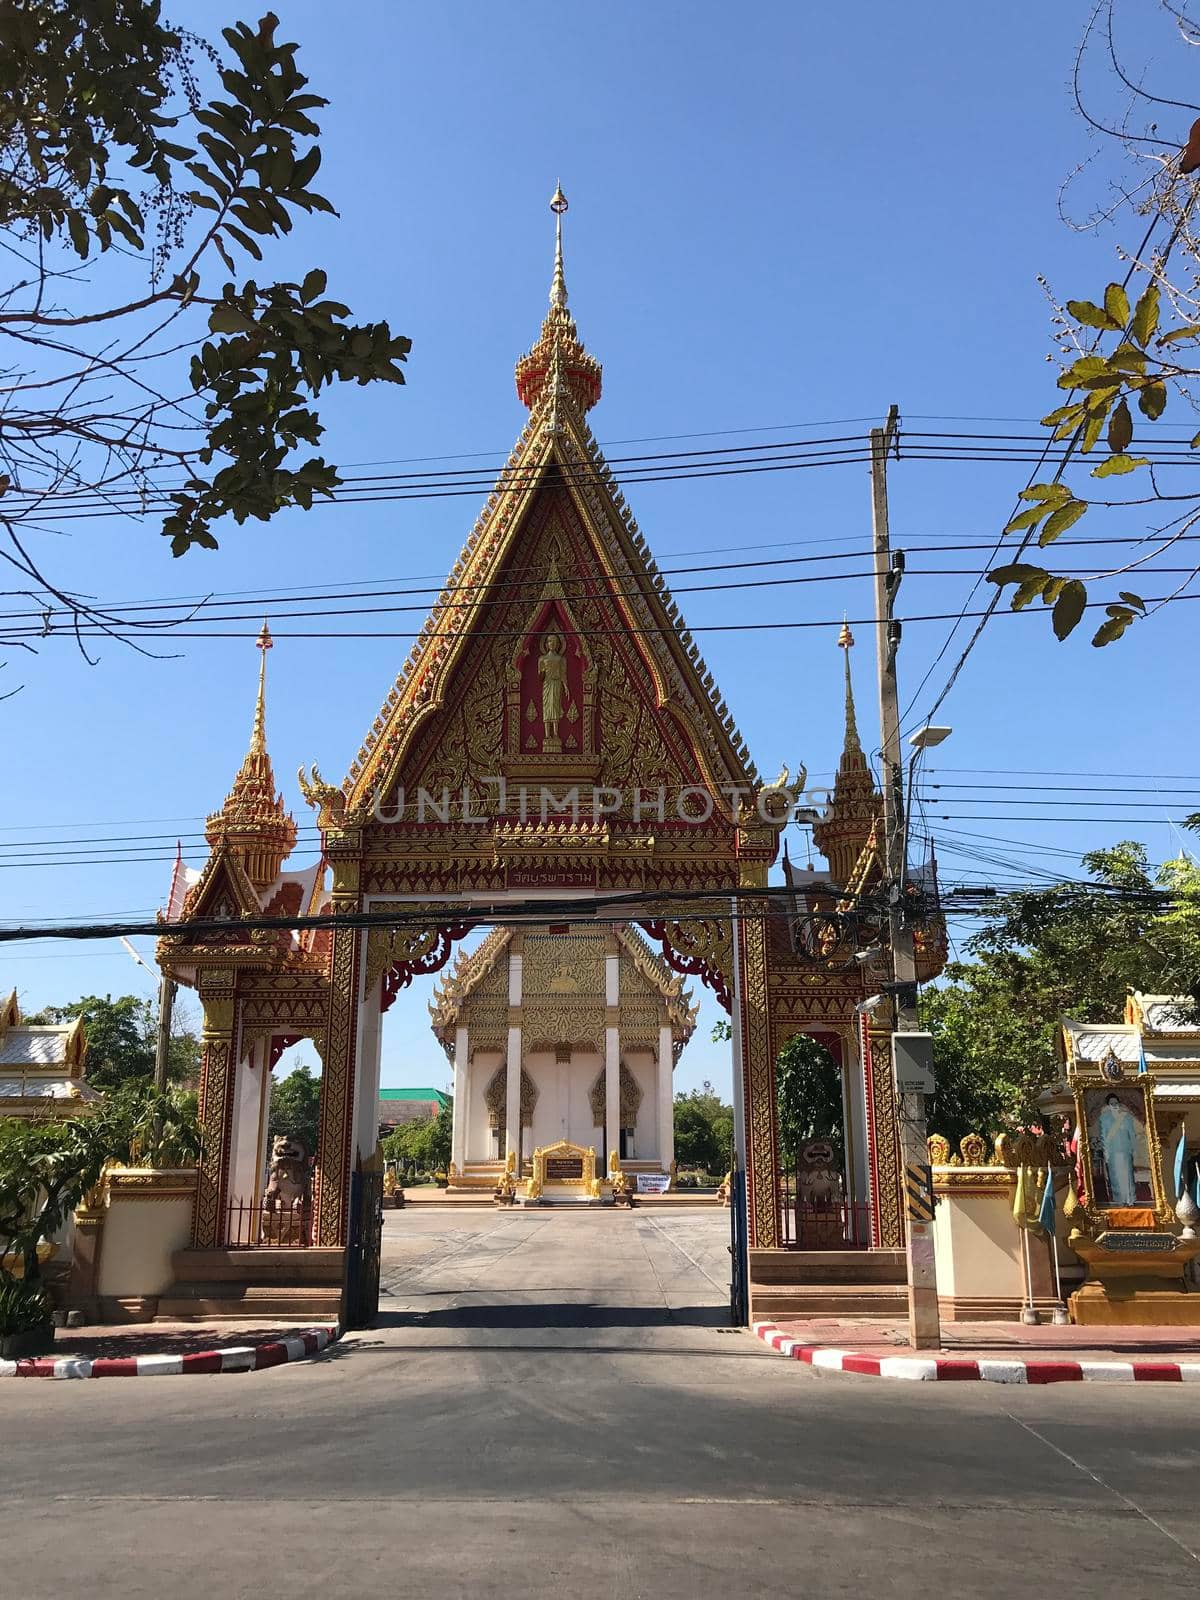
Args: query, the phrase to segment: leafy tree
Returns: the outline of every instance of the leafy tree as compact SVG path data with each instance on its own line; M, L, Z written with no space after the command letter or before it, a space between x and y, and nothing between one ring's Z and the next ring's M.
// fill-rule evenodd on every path
M435 1173L447 1170L451 1159L453 1114L451 1105L444 1105L436 1116L425 1119L416 1119L402 1124L383 1140L382 1147L386 1159L398 1162L405 1171L421 1170Z
M88 1081L93 1087L104 1090L123 1083L153 1079L157 1042L158 1004L132 994L118 997L89 995L66 1005L44 1007L30 1022L62 1022L80 1018L84 1019L88 1045L86 1068ZM191 1086L198 1081L200 1046L192 1021L177 1006L168 1056L168 1079L174 1083Z
M285 1078L272 1077L269 1114L269 1138L284 1135L303 1142L307 1155L316 1154L319 1132L321 1082L307 1065L300 1064Z
M841 1069L826 1049L814 1039L802 1034L793 1037L780 1052L776 1064L776 1085L781 1157L786 1166L791 1166L803 1145L813 1139L828 1139L833 1146L837 1166L844 1164L844 1113Z
M924 992L921 1017L934 1036L937 1089L928 1119L929 1127L955 1141L968 1131L994 1132L1039 1121L1037 1095L1062 1074L1054 1042L1063 1014L1087 1022L1120 1017L1128 989L1200 997L1200 869L1184 858L1151 874L1143 846L1127 842L1082 858L1093 881L1020 892L1000 899L965 947L974 960L949 964L943 985Z
M825 1138L833 1144L838 1161L844 1160L844 1114L841 1070L823 1046L808 1036L798 1034L781 1050L776 1063L776 1089L780 1150L782 1162L790 1170L802 1145L812 1139ZM714 1042L729 1041L733 1035L730 1021L721 1018L714 1025L711 1036ZM729 1141L732 1145L732 1116L730 1112Z
M733 1141L733 1108L723 1102L711 1083L706 1080L699 1089L676 1094L674 1101L674 1135L676 1164L682 1168L693 1168L714 1175L722 1174L728 1169Z
M116 617L43 575L21 529L58 500L131 514L156 513L174 554L217 545L213 527L223 519L265 521L287 506L307 507L340 483L336 468L315 452L324 431L314 402L333 382L401 382L410 342L381 321L360 323L327 289L326 272L301 260L278 280L250 277L267 249L283 245L300 215L335 211L313 185L322 160L314 114L326 103L296 66L297 45L278 40L275 15L222 29L223 51L163 19L157 0L8 0L0 26L0 234L14 276L0 288L0 336L7 340L5 424L0 431L0 526L9 541L4 558L54 603L45 613L45 631L72 631L78 639L115 628ZM33 629L15 620L6 639L31 650Z
M98 1181L106 1161L169 1164L197 1158L200 1143L193 1098L178 1094L162 1096L136 1081L114 1089L93 1111L76 1117L44 1120L0 1118L0 1240L21 1265L24 1279L33 1283L40 1276L37 1247L58 1232L70 1212Z
M1109 227L1127 271L1092 297L1056 303L1055 334L1064 402L1041 420L1053 431L1047 444L1058 469L1020 490L1021 505L1003 532L1021 537L1014 554L987 575L1000 591L1011 587L1013 610L1041 600L1051 608L1054 633L1063 640L1078 626L1096 583L1104 585L1108 602L1091 642L1100 647L1120 638L1131 624L1189 586L1196 571L1194 560L1160 588L1172 590L1152 604L1143 596L1149 576L1138 571L1168 549L1178 556L1188 549L1179 543L1200 520L1200 497L1191 480L1200 433L1165 457L1154 428L1173 401L1195 410L1200 366L1200 236L1194 214L1200 175L1200 120L1187 126L1200 107L1152 91L1147 68L1161 69L1167 39L1155 40L1143 26L1144 59L1129 58L1114 28L1114 0L1099 0L1087 24L1072 74L1076 106L1087 125L1108 147L1077 169L1098 171L1104 186L1075 225L1083 228ZM1116 544L1124 541L1109 570L1085 580L1024 558L1033 540L1044 550L1095 507L1118 511ZM1186 5L1163 0L1159 21L1176 31L1175 47L1200 45L1200 23L1186 16ZM1129 511L1146 506L1164 508L1151 530L1143 533ZM1106 105L1090 87L1096 81L1115 89L1120 103ZM1094 55L1104 76L1096 80L1090 69ZM1066 202L1069 221L1072 183L1068 180ZM1088 468L1094 487L1080 476Z
M105 1089L135 1080L149 1080L153 1076L155 1061L154 1011L147 1000L131 995L117 997L88 995L67 1005L47 1008L40 1015L48 1021L63 1022L82 1017L88 1044L86 1067L88 1082L97 1089Z

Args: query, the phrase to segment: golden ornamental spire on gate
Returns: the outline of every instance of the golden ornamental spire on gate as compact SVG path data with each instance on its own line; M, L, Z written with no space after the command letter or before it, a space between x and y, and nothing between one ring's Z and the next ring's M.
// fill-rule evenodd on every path
M539 340L516 364L516 386L521 401L532 411L545 392L548 381L567 389L582 413L588 411L601 396L602 365L584 349L569 309L563 262L562 219L569 203L558 184L549 207L555 215L555 252L549 299L549 310L543 322Z
M296 843L296 825L292 816L285 811L282 795L276 789L272 764L267 750L265 730L265 687L266 651L274 646L266 620L256 642L261 654L258 689L249 747L221 810L207 817L205 836L213 848L224 840L235 852L252 883L261 890L270 886L278 876L283 862Z
M844 652L845 694L844 708L845 724L844 741L832 795L823 816L812 828L814 842L829 861L832 879L841 886L846 884L868 838L881 804L860 739L857 726L850 661L854 641L848 622L844 621L837 643Z

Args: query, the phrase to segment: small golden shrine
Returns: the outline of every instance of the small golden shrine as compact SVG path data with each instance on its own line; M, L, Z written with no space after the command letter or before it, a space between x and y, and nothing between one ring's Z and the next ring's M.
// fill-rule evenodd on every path
M1128 997L1123 1022L1091 1024L1064 1019L1059 1040L1075 1119L1076 1165L1070 1246L1089 1269L1086 1282L1070 1299L1072 1317L1080 1323L1200 1326L1200 1299L1191 1265L1200 1254L1193 1177L1200 1144L1200 1028L1187 998L1134 993Z
M102 1096L85 1082L87 1045L86 1028L82 1018L63 1023L41 1024L24 1021L15 988L0 1005L0 1115L32 1119L78 1115L98 1102Z

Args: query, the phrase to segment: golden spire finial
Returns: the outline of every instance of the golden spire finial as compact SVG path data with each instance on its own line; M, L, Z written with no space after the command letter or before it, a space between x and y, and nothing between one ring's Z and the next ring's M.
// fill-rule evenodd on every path
M265 653L274 645L265 619L255 644L261 653L258 689L250 745L221 810L207 817L205 835L214 850L222 839L238 854L252 884L261 890L274 882L288 853L295 846L296 830L294 819L285 811L281 794L277 793L265 735Z
M566 308L568 299L563 268L562 237L562 215L568 208L568 202L562 191L560 182L556 182L556 188L549 207L556 216L555 261L549 300L552 308Z
M856 717L850 665L850 651L854 644L854 639L845 614L837 645L845 651L845 739L843 755L850 753L861 756L861 745L856 723Z
M259 683L250 749L251 753L265 753L265 674L266 652L274 646L267 621L264 617L264 622L256 641L256 647L261 651Z
M569 206L561 185L557 185L549 205L555 216L555 258L549 297L549 309L543 321L539 340L517 363L515 376L519 399L532 410L544 398L549 399L550 424L552 429L557 426L557 397L564 393L569 395L580 412L588 411L600 398L602 371L600 364L584 348L569 308L563 263L562 216ZM554 382L554 394L546 395L547 385Z

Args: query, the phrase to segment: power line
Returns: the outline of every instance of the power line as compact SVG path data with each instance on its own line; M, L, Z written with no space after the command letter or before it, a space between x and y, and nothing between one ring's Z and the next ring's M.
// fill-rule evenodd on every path
M168 597L152 601L104 601L88 596L93 609L111 615L146 611L187 610L193 618L198 606L224 611L231 605L244 604L251 594L257 593L254 615L284 604L306 604L322 600L378 599L415 596L426 596L427 606L383 609L427 610L429 603L446 595L501 592L499 598L506 603L525 593L541 594L545 578L509 578L390 589L376 587L357 591L343 587L331 587L325 593L297 590L244 591L227 599L213 595ZM663 577L784 567L870 558L874 553L868 548L848 551L655 569ZM68 608L49 606L0 612L0 621L35 619L42 625L57 618L74 616ZM991 548L981 541L941 545L908 545L908 553L942 555ZM736 585L686 586L672 590L675 595L723 587L767 587L797 581L781 578L740 582ZM600 573L559 573L562 582L592 585L622 581ZM926 577L970 575L975 568L912 568L907 575ZM1062 545L1126 545L1128 541L1122 538L1061 540ZM873 576L870 571L850 574L826 572L805 581ZM1142 568L1148 574L1175 575L1192 571L1192 567ZM610 591L617 597L638 595L644 591L637 587L622 591ZM1181 536L1200 543L1200 534ZM1090 575L1090 569L1080 569L1079 575Z
M875 617L831 618L687 625L688 634L772 632L839 627L845 622L852 626L875 626ZM259 630L222 631L213 629L164 628L151 634L130 635L120 627L81 626L77 633L85 637L135 638L146 644L159 640L200 639L251 639ZM311 630L273 629L275 639L348 639L411 640L418 638L417 630ZM650 626L613 629L588 629L588 637L679 636L675 627ZM906 625L950 620L955 617L986 617L992 613L986 612L912 614L897 620ZM471 632L470 638L524 638L524 629L484 629ZM1200 599L1195 593L1144 597L1146 605L1162 605ZM421 634L426 639L461 637L457 630L434 630ZM75 638L76 629L63 629L52 632L45 637ZM1031 609L1002 613L1015 618L1038 614ZM1085 609L1103 608L1104 601L1088 602Z
M475 927L567 921L629 922L700 904L710 908L714 901L748 902L752 908L747 915L791 918L794 893L788 885L743 888L617 892L560 899L478 901L468 900L438 906L440 921L468 922ZM77 941L142 936L190 937L227 932L249 933L257 931L300 932L355 928L428 927L430 908L415 902L411 912L338 912L303 916L194 919L169 923L127 921L123 922L61 924L52 929L30 926L0 927L0 943L48 940ZM1172 909L1178 902L1169 892L1157 889L1137 890L1101 884L1064 885L1096 898ZM961 884L950 888L941 908L948 914L969 913L972 900L985 904L994 898L994 886ZM857 907L868 906L883 913L883 895L860 894L848 897ZM730 914L716 913L716 920L727 921Z

